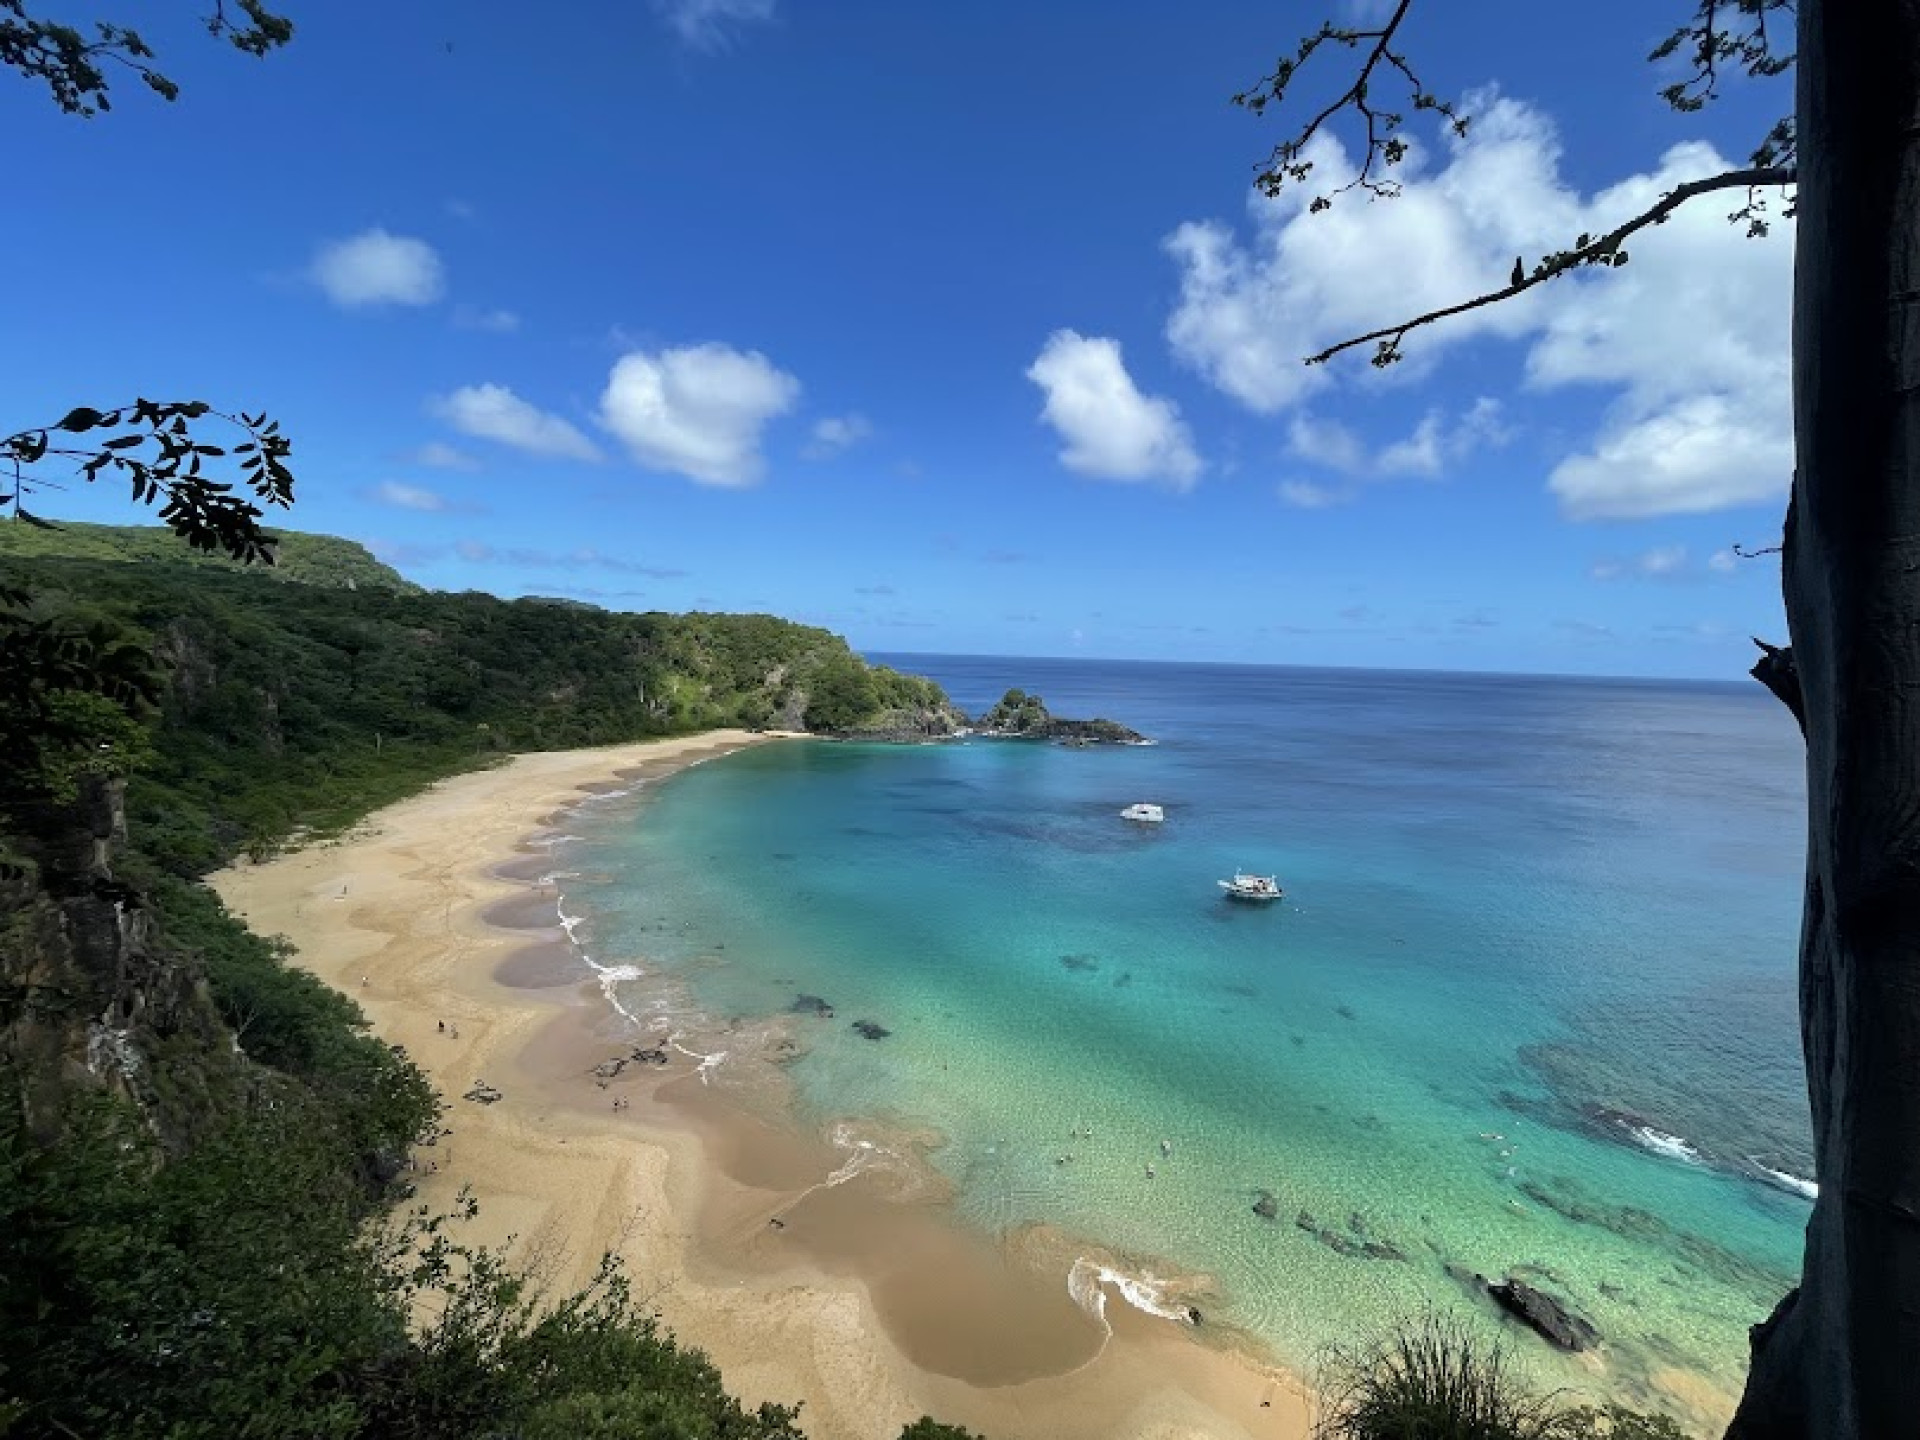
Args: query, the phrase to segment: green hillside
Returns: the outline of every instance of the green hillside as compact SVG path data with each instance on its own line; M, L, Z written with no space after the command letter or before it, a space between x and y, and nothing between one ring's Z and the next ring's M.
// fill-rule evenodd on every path
M547 601L419 592L346 541L290 536L285 568L250 572L195 556L152 530L0 528L0 940L0 1434L25 1440L83 1435L146 1440L390 1440L628 1440L804 1440L794 1407L739 1404L705 1356L679 1346L615 1268L569 1297L463 1239L463 1218L406 1205L408 1155L440 1134L442 1106L406 1053L372 1036L356 1004L290 964L287 944L252 934L194 877L238 852L348 822L437 778L517 750L605 743L726 724L801 726L841 733L935 733L956 718L936 685L865 665L837 635L766 616L619 614ZM963 1431L917 1422L912 1440L970 1440Z
M161 526L114 526L61 522L51 530L10 519L0 522L0 561L67 558L137 565L192 566L208 570L239 571L249 569L278 580L347 589L376 588L412 594L420 589L377 559L362 544L337 537L277 529L276 563L271 568L245 567L221 554L191 550L174 534Z
M865 665L838 635L764 615L617 613L544 601L362 585L349 589L277 582L278 573L179 559L185 547L158 548L157 532L88 530L32 533L34 545L154 545L149 561L0 553L0 580L31 591L36 615L67 629L116 636L149 656L160 681L158 706L145 722L148 757L131 780L129 804L140 846L177 874L197 875L243 849L269 847L298 830L336 828L443 775L516 751L602 744L728 725L789 728L839 734L946 734L959 718L933 683ZM309 555L370 558L350 543L304 535Z

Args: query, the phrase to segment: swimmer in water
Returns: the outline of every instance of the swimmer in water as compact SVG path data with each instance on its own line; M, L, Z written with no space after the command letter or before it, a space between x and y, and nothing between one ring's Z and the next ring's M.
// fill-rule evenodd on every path
M1146 1178L1155 1178L1156 1172L1154 1166L1149 1163L1145 1168L1145 1174Z
M1162 1139L1160 1143L1160 1147L1163 1157L1170 1157L1172 1153L1172 1145L1170 1140L1166 1139Z

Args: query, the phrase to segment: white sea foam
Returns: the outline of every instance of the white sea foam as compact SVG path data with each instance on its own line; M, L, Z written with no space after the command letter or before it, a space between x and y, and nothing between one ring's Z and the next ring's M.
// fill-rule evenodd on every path
M1774 1169L1748 1156L1749 1162L1767 1183L1811 1201L1818 1198L1819 1188L1816 1182L1791 1173Z
M689 1049L679 1044L677 1036L668 1041L671 1048L697 1061L696 1071L703 1085L710 1082L711 1073L728 1058L728 1052L724 1050L708 1053L704 1053Z
M1630 1126L1629 1133L1643 1146L1657 1154L1691 1164L1701 1164L1698 1150L1683 1138L1645 1125Z
M797 1205L818 1190L837 1187L873 1169L880 1168L901 1158L884 1146L860 1136L851 1122L841 1121L830 1127L828 1138L833 1146L846 1154L847 1158L821 1181L811 1185L794 1197L789 1206Z
M1075 1259L1068 1273L1067 1286L1070 1297L1086 1313L1099 1322L1111 1337L1112 1329L1106 1315L1106 1289L1110 1286L1132 1307L1155 1317L1189 1325L1194 1321L1189 1307L1171 1301L1166 1294L1165 1282L1149 1274L1132 1276L1086 1257Z
M893 1157L891 1152L871 1141L858 1136L850 1124L843 1121L833 1126L830 1132L831 1143L837 1148L847 1153L848 1158L828 1176L824 1184L828 1187L838 1186Z
M644 979L648 972L639 966L630 964L598 965L590 961L586 962L597 972L603 984Z
M618 989L619 983L644 978L646 972L638 966L622 964L603 966L598 964L582 950L580 957L594 971L603 995L614 1010L632 1024L638 1024L638 1018L622 1001Z
M615 787L596 792L582 800L577 808L582 808L595 804L624 797L633 794L644 786L645 781L639 781L623 786Z

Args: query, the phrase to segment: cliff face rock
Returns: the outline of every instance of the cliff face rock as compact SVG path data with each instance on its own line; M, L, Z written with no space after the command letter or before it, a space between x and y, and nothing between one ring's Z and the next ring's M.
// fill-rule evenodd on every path
M1117 722L1101 718L1081 720L1053 716L1041 698L1018 689L1011 689L978 722L977 728L981 733L996 737L1042 739L1078 745L1091 744L1146 744L1145 736Z
M122 781L91 780L72 805L42 808L25 827L32 837L12 839L21 859L0 869L0 1059L22 1075L30 1128L51 1135L64 1100L75 1088L99 1088L120 1093L139 1106L164 1142L177 1144L193 1134L199 1109L192 1096L171 1086L155 1058L197 1051L195 1073L223 1084L240 1076L230 1041L195 969L165 951L139 895L114 877L112 859L125 834Z
M842 738L901 743L912 743L951 738L961 733L968 725L967 716L943 698L939 703L897 707L885 710L856 726L837 732Z

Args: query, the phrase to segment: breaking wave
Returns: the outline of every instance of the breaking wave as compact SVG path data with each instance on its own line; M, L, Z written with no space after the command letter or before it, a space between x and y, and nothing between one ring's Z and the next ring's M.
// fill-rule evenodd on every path
M1067 1286L1069 1295L1078 1307L1101 1325L1110 1340L1113 1329L1106 1313L1108 1287L1113 1290L1132 1307L1152 1316L1184 1325L1194 1325L1196 1311L1169 1298L1165 1282L1150 1274L1133 1276L1084 1256L1076 1259L1068 1271Z
M1775 1169L1749 1156L1747 1160L1762 1181L1776 1188L1801 1197L1810 1201L1817 1200L1819 1193L1818 1183L1787 1171Z
M1696 1165L1702 1163L1699 1151L1684 1138L1647 1125L1636 1125L1629 1128L1629 1134L1646 1149L1665 1157Z

